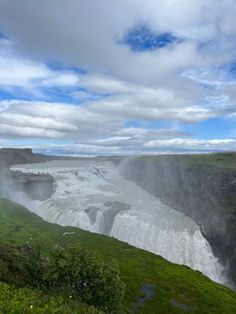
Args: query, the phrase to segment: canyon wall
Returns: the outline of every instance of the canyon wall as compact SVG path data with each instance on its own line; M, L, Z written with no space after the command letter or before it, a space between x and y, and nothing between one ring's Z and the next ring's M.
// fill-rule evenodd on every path
M236 283L236 154L214 154L210 155L186 156L188 155L157 156L146 156L131 158L121 163L120 168L122 173L125 178L133 181L152 194L158 197L163 202L186 214L195 220L200 227L202 232L211 245L214 253L228 268L231 279Z
M8 198L17 202L19 197L29 198L35 200L44 200L50 197L54 191L54 180L52 176L48 174L24 174L20 172L11 172L9 169L11 165L18 164L35 163L47 161L53 159L53 157L38 154L34 154L31 149L0 149L0 196L3 197Z

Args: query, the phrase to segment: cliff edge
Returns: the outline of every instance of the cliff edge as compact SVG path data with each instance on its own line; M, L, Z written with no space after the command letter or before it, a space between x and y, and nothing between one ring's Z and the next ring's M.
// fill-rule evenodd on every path
M236 182L236 153L223 153L221 154L197 155L179 155L157 156L143 156L129 159L123 162L120 167L122 173L125 178L133 181L147 191L161 199L161 201L184 213L194 219L200 227L202 232L210 244L214 253L228 269L228 274L236 285Z
M10 166L16 164L37 163L41 162L45 162L53 159L53 157L39 154L34 154L31 149L20 149L4 148L0 150L0 196L15 200L14 199L15 191L22 192L26 193L31 199L44 200L50 197L54 191L54 180L52 176L48 174L26 174L19 172L13 172L9 171Z

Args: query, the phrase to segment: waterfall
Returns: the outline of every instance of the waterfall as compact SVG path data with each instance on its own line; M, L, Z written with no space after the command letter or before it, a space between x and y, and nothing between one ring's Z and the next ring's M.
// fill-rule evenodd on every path
M158 199L141 188L134 183L127 180L119 174L112 162L93 159L89 160L65 161L52 161L45 163L14 166L11 170L34 173L49 173L54 177L56 186L54 194L47 200L43 202L36 201L34 206L30 205L30 209L47 221L66 226L74 226L93 232L109 235L135 246L160 255L172 262L186 265L205 274L213 280L222 283L226 282L224 275L224 270L213 253L209 244L202 234L198 226L192 219L164 204Z

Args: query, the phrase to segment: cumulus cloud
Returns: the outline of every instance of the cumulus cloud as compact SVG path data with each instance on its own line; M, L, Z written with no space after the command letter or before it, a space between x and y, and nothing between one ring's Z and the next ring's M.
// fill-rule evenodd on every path
M189 133L184 131L186 125L196 124L216 118L228 118L235 119L236 113L235 77L229 76L229 67L235 59L236 13L236 2L232 0L161 0L157 1L129 0L112 1L52 0L28 1L0 0L0 31L10 37L0 39L0 90L14 92L14 96L0 102L0 137L7 139L21 138L61 139L73 141L75 145L67 146L65 142L59 149L69 152L108 153L171 151L234 149L234 139L218 140L193 139ZM159 35L170 34L179 40L168 45L162 45L161 49L146 49L136 52L124 39L129 32L144 25L154 37ZM53 98L42 101L48 90L58 88L62 96L61 102ZM22 101L17 88L32 93L35 98L31 101ZM64 66L57 69L49 66L46 60L55 60ZM138 122L139 128L127 127L129 121ZM169 128L158 126L160 122L168 122ZM144 127L148 123L156 123L152 129Z
M12 126L12 130L16 129L15 136L22 135L24 134L24 128L34 128L47 131L49 130L58 132L57 137L77 138L79 140L95 138L99 136L106 136L115 134L123 136L144 136L148 133L152 132L154 134L162 134L164 130L151 130L139 128L122 128L124 116L120 117L112 113L103 114L98 111L96 107L86 106L78 106L62 103L33 102L27 101L15 101L4 101L0 102L3 109L0 113L0 133L4 133L7 134L7 130ZM22 132L18 135L18 128L22 127ZM29 136L28 131L25 136ZM48 136L43 136L44 132L41 137L46 137ZM167 132L171 132L169 129Z
M78 144L73 147L70 145L64 146L62 145L58 147L58 150L66 152L72 154L72 153L79 154L83 153L96 155L97 154L117 155L144 154L155 154L188 153L203 153L225 151L232 151L236 149L236 139L224 139L204 140L182 139L175 139L163 140L153 142L151 141L146 144L140 145L133 145L127 146L122 143L114 141L114 145L108 146L107 145L101 146L90 144Z
M150 141L144 145L146 146L146 147L154 149L163 150L182 151L193 151L191 152L198 151L196 152L220 151L235 150L236 148L236 140L234 139L218 139L206 140L190 139L186 139L178 138L180 139L158 140Z
M40 132L38 132L39 128L42 132L41 137L44 138L51 137L60 138L67 137L83 139L85 137L91 137L96 136L99 134L106 134L115 127L116 123L97 113L92 112L83 107L78 107L73 105L65 104L41 102L34 102L20 101L14 100L16 101L3 101L3 104L7 102L8 108L0 113L0 134L7 134L11 130L10 135L30 137L40 137ZM28 131L31 127L32 134ZM18 132L20 128L22 132ZM35 133L32 129L36 129Z
M231 139L219 140L196 140L191 138L192 134L180 130L176 128L167 128L151 129L143 127L125 127L123 123L123 118L108 112L105 114L95 110L96 108L88 106L81 107L73 105L56 103L16 101L2 101L3 107L5 102L5 110L0 112L0 136L5 139L40 139L44 138L50 140L63 140L63 144L57 145L50 144L51 149L61 150L61 152L72 154L129 154L184 151L204 151L233 149L235 146L235 140ZM67 145L66 143L71 140L75 141L73 145ZM42 147L49 149L46 144ZM36 144L34 148L39 149Z
M234 14L236 5L233 0L216 1L212 0L205 1L201 0L162 0L157 2L153 0L147 1L144 6L143 1L125 0L119 1L119 5L115 5L113 0L108 2L104 0L97 2L91 0L85 1L64 0L57 3L55 10L55 0L34 1L30 3L26 0L19 2L0 0L0 27L16 38L19 44L25 48L32 50L37 54L55 55L71 63L96 71L101 70L133 80L137 79L144 82L159 79L164 75L171 74L176 71L191 66L213 64L223 61L226 57L222 52L220 57L216 54L210 56L204 55L197 49L198 41L212 41L235 35L235 23ZM167 47L163 50L139 54L135 54L125 45L119 44L119 40L130 28L139 23L148 24L152 30L158 33L170 32L189 39L172 47Z
M49 154L58 154L75 156L79 156L83 155L85 156L108 155L125 155L148 154L154 154L193 153L204 153L226 151L232 151L236 149L236 140L232 139L216 140L208 140L202 141L194 140L190 141L182 139L181 141L176 140L172 140L166 141L163 140L158 143L153 144L149 146L145 145L140 146L134 145L127 146L120 143L113 142L111 146L105 145L103 146L90 143L77 143L73 144L59 143L41 144L33 143L33 149L37 152L45 152ZM26 145L21 144L13 142L8 146L22 148L26 147ZM0 147L4 147L5 143L4 141L0 141Z
M20 87L32 92L36 92L38 90L43 87L52 87L59 86L57 87L74 86L77 84L78 80L77 76L73 73L67 70L61 71L54 71L49 68L45 63L41 62L32 61L31 59L25 58L21 56L14 50L12 42L8 39L0 39L0 88L9 88Z

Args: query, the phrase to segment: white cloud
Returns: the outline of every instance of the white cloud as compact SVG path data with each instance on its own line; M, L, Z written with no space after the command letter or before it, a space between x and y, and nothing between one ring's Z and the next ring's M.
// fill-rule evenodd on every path
M22 138L32 139L37 138L54 139L58 140L63 139L64 141L73 140L76 146L98 148L98 152L104 147L104 152L110 149L122 152L125 147L130 151L134 151L139 146L141 151L147 141L161 139L166 139L176 137L190 136L188 134L176 129L157 129L157 130L142 128L132 128L124 127L123 122L123 117L118 117L113 113L104 114L97 111L92 107L88 106L81 107L73 105L55 103L16 101L1 101L3 108L5 103L5 109L0 114L0 138Z
M204 85L212 87L216 89L221 89L229 85L236 85L236 81L235 78L230 78L229 74L228 73L228 69L222 68L216 68L212 67L214 68L203 68L192 70L194 69L187 70L182 73L182 76L184 76L192 80Z
M63 71L55 71L51 70L48 66L43 63L30 60L21 56L15 52L11 41L7 39L0 39L0 87L5 88L10 88L19 87L27 89L29 91L34 91L40 88L45 87L50 87L57 86L61 87L66 86L74 86L77 84L78 80L77 76L73 73L65 70Z
M12 137L26 137L31 138L31 139L35 137L38 138L56 138L63 137L63 132L34 126L34 127L19 126L15 126L7 124L1 122L0 125L1 131L0 129L0 134L4 136L5 134L7 138Z
M0 138L25 138L29 139L38 138L75 141L75 147L84 148L86 153L95 153L95 147L99 154L104 148L104 154L109 150L121 154L150 151L160 151L165 148L171 151L171 147L175 150L178 146L180 150L198 146L205 149L208 142L201 141L197 142L191 139L191 134L186 133L177 128L169 128L149 129L145 128L145 122L143 122L144 127L134 128L124 126L126 119L138 119L142 121L148 121L165 119L190 122L192 123L202 119L216 115L216 111L212 111L199 107L184 107L180 110L179 104L168 106L168 101L165 107L166 96L165 91L163 98L165 102L160 104L151 102L146 105L147 111L143 110L143 105L145 101L135 105L135 101L131 98L137 99L132 94L128 97L129 103L119 103L113 99L108 102L103 101L93 104L89 104L82 106L78 106L61 103L54 103L14 100L0 102L0 106L2 110L0 113ZM160 101L154 92L156 102ZM217 149L213 145L208 148ZM189 137L189 141L184 139Z
M142 90L141 92L125 96L126 97L115 97L89 105L89 109L95 112L99 112L100 114L113 116L113 118L131 119L143 121L151 121L168 120L191 123L194 123L205 120L209 118L221 115L221 113L214 111L209 108L202 106L189 105L184 99L179 99L167 91L157 91L154 95L142 93Z
M102 0L96 3L92 0L82 1L64 0L57 2L55 10L55 0L34 1L30 3L26 0L18 2L11 0L6 1L0 0L0 27L16 38L26 50L27 46L37 54L55 55L69 62L94 71L100 71L117 75L121 78L140 82L155 81L190 66L204 66L219 63L226 57L222 52L220 57L215 55L207 56L200 53L197 48L197 41L208 40L220 40L226 36L233 36L235 32L235 23L234 14L236 5L233 0L228 0L217 2L213 0L164 0L156 1L152 0L145 2L138 0L121 0L118 5L112 1ZM135 55L127 46L117 44L120 38L137 23L147 23L155 32L171 32L177 35L193 38L193 41L181 43L175 46L165 48L160 51L149 52Z
M41 138L53 137L62 138L78 138L81 140L85 138L93 138L97 136L107 134L117 128L120 123L98 113L90 111L83 107L78 107L74 105L42 102L15 101L2 101L2 108L6 104L6 109L0 112L0 134L4 134L5 136L9 133L10 136L14 135L15 137L19 136L32 137L40 137L40 132L37 131L40 129L42 130ZM32 129L36 129L35 133ZM28 131L31 130L32 134Z
M131 92L133 89L132 85L128 84L126 84L123 82L119 80L117 80L108 76L102 75L98 76L98 75L85 75L80 78L80 85L94 92L101 93L122 93Z
M81 155L93 155L91 156L100 155L123 155L146 154L154 154L193 153L202 153L224 151L232 151L236 149L236 140L232 139L227 139L221 140L217 139L211 140L192 140L184 139L180 140L176 138L168 141L164 140L158 142L149 146L145 145L138 145L130 146L119 143L114 141L111 146L107 145L98 145L95 143L91 143L65 144L67 143L60 144L56 143L52 144L41 144L33 143L32 147L36 151L43 151L51 154L56 152L61 154L68 155L76 156ZM12 147L27 147L28 145L13 142ZM0 140L0 146L4 146L5 142Z
M173 151L182 151L186 150L195 151L193 150L200 151L208 151L235 150L236 148L236 140L234 139L213 139L209 140L189 139L184 139L180 138L178 139L174 138L176 139L162 140L158 140L150 141L144 145L147 146L145 147L161 150L165 149L169 149Z
M29 102L8 100L0 102L0 137L11 138L36 138L72 140L78 144L62 149L79 151L83 150L89 153L104 152L114 153L170 150L201 149L222 149L234 147L234 140L216 142L184 138L190 136L181 131L181 126L191 123L197 123L212 118L229 116L234 117L236 96L234 89L235 82L227 78L222 67L234 60L236 47L235 39L236 29L236 2L232 0L162 0L156 1L130 0L110 1L54 0L28 1L0 0L0 31L6 32L12 40L0 39L0 89L12 90L19 87L35 95L35 101ZM132 51L128 45L121 44L123 36L137 25L147 25L154 33L159 34L168 32L184 40L157 50L137 52ZM83 101L83 106L77 106L66 103L38 102L37 95L52 87L69 88L66 95L73 98L74 103ZM85 75L72 70L53 70L44 62L47 58L61 61L65 65L78 67L87 71ZM157 122L162 121L171 121L170 125L178 124L179 128L153 130L145 129L145 122ZM125 128L127 120L136 120L144 127L136 128ZM111 96L99 99L96 94L108 94Z

